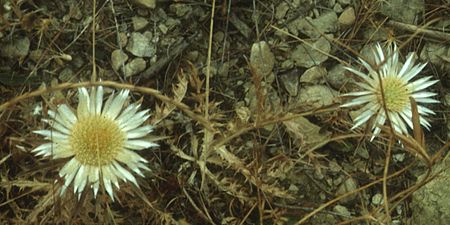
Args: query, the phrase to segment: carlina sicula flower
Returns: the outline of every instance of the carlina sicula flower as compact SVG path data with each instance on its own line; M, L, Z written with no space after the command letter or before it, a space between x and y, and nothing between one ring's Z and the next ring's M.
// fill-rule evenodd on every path
M103 187L109 196L114 200L113 184L119 190L119 180L129 181L138 186L137 180L132 172L144 177L142 170L150 170L146 165L148 161L135 152L159 145L147 140L146 136L154 129L152 125L142 125L149 117L149 110L139 111L140 105L135 103L124 106L130 90L122 90L117 95L112 93L103 105L103 86L91 89L90 95L85 87L78 89L78 106L75 113L67 104L60 104L56 111L47 111L51 119L42 120L50 125L51 130L38 130L33 132L46 137L51 142L43 144L32 150L36 155L50 156L54 159L65 158L70 158L59 172L59 176L64 179L64 183L59 194L63 195L72 182L74 190L79 199L86 186L91 187L96 198L99 188Z
M342 95L356 97L340 107L362 106L360 113L354 120L355 124L351 129L358 127L367 122L370 118L375 118L371 127L373 133L371 141L381 132L381 128L387 121L386 111L395 131L401 134L408 134L408 127L413 128L411 107L409 98L411 97L417 102L420 121L421 125L428 129L431 127L429 122L423 117L436 114L421 103L440 103L432 97L437 94L423 90L438 82L438 80L432 80L432 76L425 77L412 81L415 76L419 74L426 64L420 64L414 65L414 53L410 52L407 57L406 61L402 66L399 60L399 53L396 44L389 45L384 52L379 43L377 43L376 48L373 52L377 70L375 69L367 62L360 58L359 61L367 70L367 74L352 68L346 67L346 69L360 77L363 81L356 84L363 90ZM386 110L384 109L382 96L384 96Z

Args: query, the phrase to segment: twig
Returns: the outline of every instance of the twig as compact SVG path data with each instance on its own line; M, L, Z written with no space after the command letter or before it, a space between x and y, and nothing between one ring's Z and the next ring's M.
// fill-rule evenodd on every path
M215 7L216 1L212 0L211 16L210 21L208 48L206 68L206 74L205 91L204 114L204 119L209 122L209 104L210 84L211 62L212 49L212 45L214 29L214 23ZM204 130L203 149L199 160L201 164L205 163L210 153L209 149L209 143L211 142L213 134L209 130ZM200 188L202 190L204 190L205 184L205 175L206 175L204 170L202 170L201 178L202 177Z
M386 24L395 28L413 33L420 33L431 38L433 38L445 41L449 41L450 39L450 33L448 33L426 29L423 28L415 25L407 24L391 20L386 23Z
M190 117L198 122L203 125L206 129L210 131L215 131L210 124L203 116L196 113L190 110L189 106L185 105L184 103L178 102L169 97L165 96L155 89L129 84L119 83L111 81L101 81L99 82L91 82L69 83L65 83L57 85L53 87L43 88L30 92L24 94L16 97L0 105L0 113L10 108L19 102L25 99L39 96L43 94L61 90L65 89L74 88L96 86L100 85L120 89L127 89L151 95L160 100L169 104L174 105L185 113Z
M96 63L96 50L95 52L96 44L96 0L93 0L92 11L93 11L92 14L93 17L92 22L92 68L91 81L94 82L97 80Z
M310 213L309 213L296 223L294 224L299 225L305 223L307 220L327 207L333 204L346 197L359 192L368 188L383 181L384 178L381 178L374 181L354 190L346 193L331 200L323 204ZM413 166L413 162L407 166L396 172L387 176L387 180L388 179L398 176L403 173L407 171Z

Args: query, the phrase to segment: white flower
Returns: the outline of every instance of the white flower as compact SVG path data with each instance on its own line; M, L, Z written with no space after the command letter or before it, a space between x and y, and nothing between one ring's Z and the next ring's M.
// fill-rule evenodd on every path
M426 64L420 64L414 65L414 54L410 52L403 67L399 61L399 55L397 47L394 42L393 47L389 46L384 54L383 50L379 44L376 45L376 50L373 51L377 70L360 58L360 62L368 72L367 74L351 68L345 68L360 77L363 82L356 84L364 90L343 95L345 96L354 96L355 98L349 102L342 105L341 107L363 106L359 115L355 119L353 129L365 123L374 117L375 118L371 127L373 133L371 141L381 132L380 127L386 123L386 114L383 105L382 89L388 116L395 131L402 134L408 134L407 125L412 129L412 112L409 98L411 97L417 102L421 125L428 129L432 126L429 123L423 116L427 116L435 113L431 110L419 104L422 103L440 103L436 99L429 98L437 94L423 90L439 81L433 80L431 76L424 77L414 81L410 81L424 68Z
M70 158L59 172L59 176L65 179L60 194L64 194L69 185L73 182L74 192L80 197L86 186L92 187L95 197L102 186L114 201L113 185L119 190L119 180L129 181L138 186L136 179L130 170L139 175L144 176L141 170L149 170L146 165L147 161L134 151L156 146L158 145L143 138L154 129L152 125L141 126L149 117L147 110L137 112L141 105L131 104L124 108L124 104L128 97L129 90L120 91L117 95L111 94L103 106L103 87L92 88L90 96L86 88L79 88L78 93L79 100L78 107L75 114L66 104L59 105L56 111L48 111L49 116L53 119L45 120L53 129L33 131L44 136L51 142L40 145L32 151L37 155L50 156L54 159L63 158Z

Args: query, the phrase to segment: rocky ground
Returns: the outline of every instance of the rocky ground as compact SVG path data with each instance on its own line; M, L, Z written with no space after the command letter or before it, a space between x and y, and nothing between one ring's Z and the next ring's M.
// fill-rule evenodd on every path
M381 1L320 0L216 1L214 10L210 1L121 0L107 1L86 1L2 0L0 8L0 93L0 103L15 102L0 106L0 219L2 223L85 224L162 224L446 224L450 219L450 193L446 185L450 176L448 163L442 159L448 156L450 101L450 2L445 0L385 0ZM70 193L62 197L55 195L55 180L63 162L34 157L29 151L43 142L30 131L43 128L42 116L50 108L63 102L76 103L75 89L64 88L30 97L26 94L41 88L90 80L112 81L157 89L164 95L187 105L193 114L203 118L206 108L209 117L206 125L191 115L154 96L138 91L132 96L155 113L150 122L156 124L160 148L141 153L149 162L151 171L139 180L140 190L129 184L118 191L118 200L112 203L105 195L94 201L90 192L79 201ZM345 70L344 66L358 67L357 58L371 59L373 44L394 41L400 45L402 62L408 52L415 52L419 61L428 63L420 76L430 76L441 81L431 88L441 102L430 107L437 113L431 119L432 131L425 131L425 149L432 160L427 161L397 142L392 143L387 136L370 142L364 135L364 129L351 130L354 112L338 107L342 102L341 94L356 90L357 78ZM383 181L387 149L392 147L388 172L395 175L386 179L387 196L383 196ZM11 99L25 94L17 101Z

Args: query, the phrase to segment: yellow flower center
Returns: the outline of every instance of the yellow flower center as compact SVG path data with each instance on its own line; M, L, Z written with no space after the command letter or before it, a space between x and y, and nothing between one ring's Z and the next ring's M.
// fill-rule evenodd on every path
M393 112L399 112L403 111L405 107L409 104L409 100L410 92L406 86L406 83L402 80L396 77L391 76L383 79L383 84L384 98L387 110ZM377 96L378 101L381 106L383 104L382 100L381 90L379 90Z
M126 138L125 133L121 131L117 123L109 118L99 115L91 115L91 116L80 118L74 125L69 139L72 149L75 153L75 158L82 164L94 166L101 166L110 163L115 158L117 154L123 147Z

